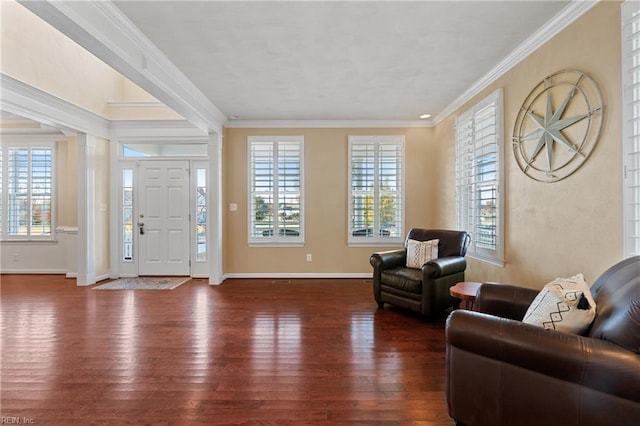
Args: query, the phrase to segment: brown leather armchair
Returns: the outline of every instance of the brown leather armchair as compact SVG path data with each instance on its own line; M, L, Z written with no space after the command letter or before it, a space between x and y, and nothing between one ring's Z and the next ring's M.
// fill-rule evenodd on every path
M373 268L373 287L374 297L379 307L383 307L384 303L389 303L421 314L426 317L433 317L450 307L457 306L461 300L452 297L449 292L449 288L457 283L464 280L464 272L466 268L465 256L470 239L467 232L450 230L430 230L415 228L410 230L407 236L404 249L374 253L370 258L370 263ZM438 250L438 258L425 263L421 269L406 268L406 242L410 239L421 241L439 239Z
M640 421L640 255L623 261L608 269L591 287L596 305L596 317L586 335L577 335L548 330L520 322L538 291L509 285L483 284L479 289L473 311L456 310L447 318L446 331L447 342L446 357L447 397L449 412L459 425L476 426L524 425L567 426L638 426Z

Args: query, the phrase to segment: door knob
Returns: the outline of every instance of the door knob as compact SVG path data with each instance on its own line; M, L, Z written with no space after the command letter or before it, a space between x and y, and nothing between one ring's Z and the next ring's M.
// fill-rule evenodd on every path
M137 224L139 228L140 235L144 235L144 223L142 222L138 222Z

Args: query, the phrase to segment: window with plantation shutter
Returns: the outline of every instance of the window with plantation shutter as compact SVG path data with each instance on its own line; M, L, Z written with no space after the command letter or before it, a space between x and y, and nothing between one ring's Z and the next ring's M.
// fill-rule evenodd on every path
M2 145L0 152L0 168L1 172L0 195L1 204L0 213L0 231L3 239L8 240L37 239L51 239L53 235L53 214L54 210L53 185L53 165L54 143L34 146L20 143Z
M4 170L5 170L3 162L4 155L3 151L4 151L2 147L0 147L0 238L2 238L5 234L3 225L4 221L5 214L4 209L5 202L4 201L4 193L3 189L4 185Z
M622 47L623 121L623 211L624 253L625 257L640 255L640 1L627 1L622 6Z
M303 228L303 136L252 136L248 138L249 168L249 244L286 245L301 245L304 241Z
M404 156L404 136L349 136L350 185L349 216L349 231L348 240L350 244L377 245L391 244L396 245L404 241L403 219L404 215L403 180Z
M499 90L456 118L456 212L457 228L468 232L471 236L471 242L468 252L469 256L503 265L503 239L500 191L502 179L502 166L501 162L502 150L502 91Z

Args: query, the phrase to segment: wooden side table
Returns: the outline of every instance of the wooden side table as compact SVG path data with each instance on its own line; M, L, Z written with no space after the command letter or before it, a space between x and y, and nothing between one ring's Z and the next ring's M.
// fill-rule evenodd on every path
M482 283L478 282L459 282L450 288L450 292L451 296L460 299L465 302L465 309L472 310L475 300L477 292Z

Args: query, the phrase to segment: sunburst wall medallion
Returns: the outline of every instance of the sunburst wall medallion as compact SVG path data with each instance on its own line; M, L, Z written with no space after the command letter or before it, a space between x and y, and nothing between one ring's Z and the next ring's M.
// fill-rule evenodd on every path
M538 84L525 99L516 119L513 135L513 147L514 155L519 167L528 177L541 182L554 182L567 178L583 165L594 149L600 137L604 115L602 98L597 84L585 73L574 70L564 70L550 75Z

